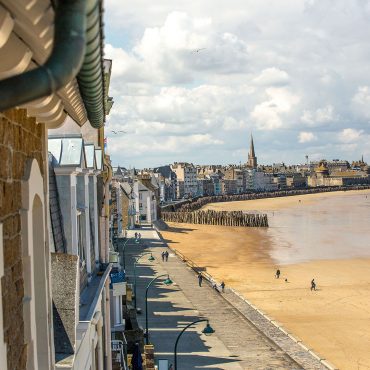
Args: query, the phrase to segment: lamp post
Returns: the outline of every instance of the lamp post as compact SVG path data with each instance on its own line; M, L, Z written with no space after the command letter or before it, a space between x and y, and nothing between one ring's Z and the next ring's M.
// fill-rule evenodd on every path
M149 256L148 260L151 261L151 262L155 260L155 259L152 254L152 252L146 252L148 253L144 253L135 259L134 266L134 293L135 301L134 299L135 305L135 310L137 307L137 303L136 286L136 266L139 260L144 256L150 254L150 258Z
M174 350L174 370L177 370L177 347L179 340L182 335L188 328L194 324L201 322L207 322L207 324L205 328L201 331L206 335L209 335L215 332L215 331L209 324L209 320L207 319L199 319L201 320L197 320L189 324L181 331L176 340Z
M129 243L127 242L133 238L127 238L123 245L122 251L122 255L123 269L125 270L125 252L126 244Z
M172 284L172 280L170 278L168 274L162 274L152 279L149 283L146 288L145 299L145 311L146 333L145 338L146 336L146 344L149 344L149 339L148 320L148 291L153 282L160 278L161 277L167 276L167 279L164 280L164 284L168 285Z

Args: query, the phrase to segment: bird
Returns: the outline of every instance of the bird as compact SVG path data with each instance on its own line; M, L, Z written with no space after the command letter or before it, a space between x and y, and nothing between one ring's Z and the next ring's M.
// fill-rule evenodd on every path
M127 133L127 132L122 130L118 131L112 130L110 131L115 134L122 133Z
M201 48L193 50L194 53L198 53L202 50L205 50L207 48Z

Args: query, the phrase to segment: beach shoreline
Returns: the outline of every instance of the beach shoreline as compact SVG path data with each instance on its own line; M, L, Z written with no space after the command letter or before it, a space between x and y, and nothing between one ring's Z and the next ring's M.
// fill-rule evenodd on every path
M300 263L281 265L271 256L275 241L260 228L246 228L185 224L169 224L170 228L161 232L168 244L202 267L218 281L225 281L226 285L235 289L261 310L277 321L317 353L340 368L349 369L365 369L364 364L370 364L370 356L367 345L370 341L370 303L367 298L370 292L370 279L368 272L370 268L370 258L317 259ZM273 198L227 203L216 203L217 209L241 209L239 202L244 205L243 210L256 210L257 202L262 203L261 209L274 212L291 207L311 205L323 198L337 197L370 194L370 190L363 190L359 192L322 193L280 198ZM310 282L313 277L316 281L318 289L315 293L310 291ZM281 270L280 280L274 277L277 267ZM211 210L214 205L210 204Z

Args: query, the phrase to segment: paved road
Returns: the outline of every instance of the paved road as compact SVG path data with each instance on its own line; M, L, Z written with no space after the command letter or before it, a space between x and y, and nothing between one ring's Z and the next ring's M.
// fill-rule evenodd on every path
M132 268L133 257L137 256L144 251L151 250L156 258L155 262L149 263L146 256L141 258L137 267L138 285L138 306L144 310L145 304L144 299L146 286L153 277L167 272L176 284L169 287L162 284L160 280L151 287L149 293L149 320L150 340L155 346L156 358L166 358L173 364L173 349L176 338L182 328L189 323L203 317L209 318L212 326L216 331L214 335L208 336L201 334L203 323L198 324L195 328L185 332L179 343L178 362L178 369L189 370L202 368L213 369L254 369L298 369L302 368L284 352L257 329L233 306L206 284L199 288L196 276L184 263L171 253L168 262L162 262L160 254L166 249L155 231L141 229L142 241L141 246L130 244L126 251L126 270L129 277L133 275ZM141 325L145 327L144 313L140 321ZM130 232L131 237L135 231Z

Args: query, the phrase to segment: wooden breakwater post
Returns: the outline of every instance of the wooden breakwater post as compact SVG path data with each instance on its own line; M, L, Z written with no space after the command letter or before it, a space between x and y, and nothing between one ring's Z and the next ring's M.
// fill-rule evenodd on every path
M246 227L268 227L268 219L267 214L255 214L245 213L241 211L220 211L206 210L207 211L184 212L186 211L176 212L162 212L161 216L163 221L168 222L212 225Z

